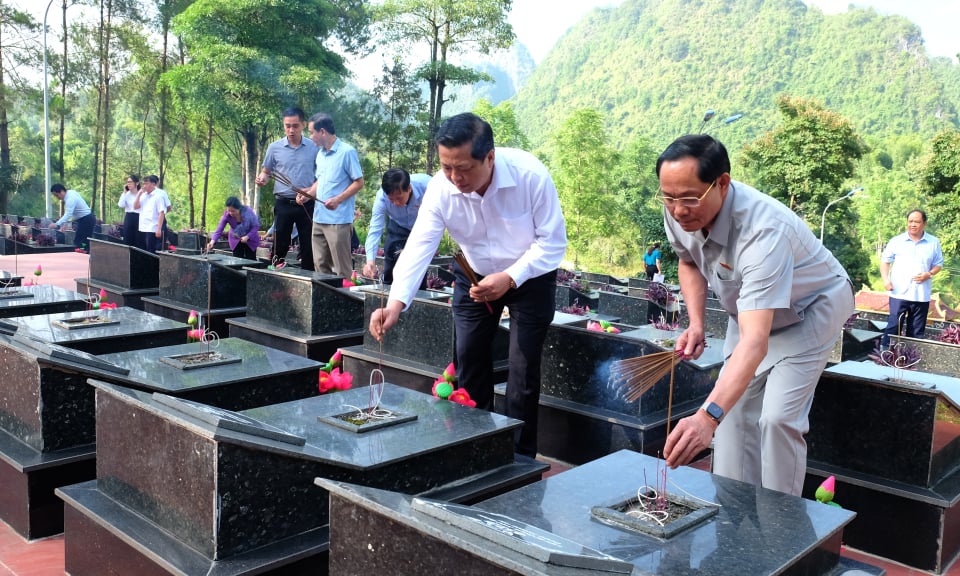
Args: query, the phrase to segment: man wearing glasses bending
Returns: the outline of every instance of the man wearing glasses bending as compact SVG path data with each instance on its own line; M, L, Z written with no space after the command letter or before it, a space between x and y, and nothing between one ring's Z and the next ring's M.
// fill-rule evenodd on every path
M853 288L844 269L798 216L775 199L730 178L730 160L723 144L707 135L688 135L675 140L659 157L656 165L667 236L679 258L678 278L691 321L675 345L688 358L697 358L703 353L705 302L709 285L730 317L724 344L724 366L702 409L679 422L666 441L664 453L671 468L688 463L714 440L713 473L796 495L801 493L806 467L806 445L803 435L809 430L808 415L817 383L844 323L854 311Z

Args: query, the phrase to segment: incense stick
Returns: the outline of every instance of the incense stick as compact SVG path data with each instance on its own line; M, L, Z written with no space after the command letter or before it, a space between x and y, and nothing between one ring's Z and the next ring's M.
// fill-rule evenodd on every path
M638 399L649 390L668 373L672 374L674 368L681 357L682 351L665 351L638 357L615 361L611 368L610 377L613 382L621 382L620 386L626 401L632 402Z
M477 286L478 284L477 278L475 273L470 266L462 251L457 251L453 257L467 278L473 286ZM493 310L490 304L485 299L484 303L490 314L493 314Z

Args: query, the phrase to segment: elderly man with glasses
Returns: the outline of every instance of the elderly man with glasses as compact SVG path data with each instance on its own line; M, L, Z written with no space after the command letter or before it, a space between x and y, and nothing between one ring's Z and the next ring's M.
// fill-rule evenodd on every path
M809 429L808 416L816 386L843 325L854 310L853 288L844 269L797 215L773 198L731 178L729 157L722 143L707 135L688 135L675 140L659 157L656 165L667 236L679 259L678 275L690 322L675 344L687 359L703 354L705 302L709 285L730 317L724 344L724 366L702 409L679 422L667 439L664 450L668 465L675 467L687 463L708 447L715 436L714 473L796 495L801 493L806 467L806 445L803 436Z

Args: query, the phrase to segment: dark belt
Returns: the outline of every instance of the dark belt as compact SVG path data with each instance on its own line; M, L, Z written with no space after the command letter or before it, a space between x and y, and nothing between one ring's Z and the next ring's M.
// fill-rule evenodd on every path
M296 205L297 203L295 198L281 197L276 197L276 201L282 203L290 204L292 205Z

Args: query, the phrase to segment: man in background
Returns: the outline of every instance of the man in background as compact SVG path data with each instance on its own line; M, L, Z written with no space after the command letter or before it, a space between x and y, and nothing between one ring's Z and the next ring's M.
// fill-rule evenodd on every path
M397 260L406 243L418 215L423 197L431 178L426 174L417 174L411 175L404 169L394 168L385 172L382 177L381 187L375 197L372 216L365 243L366 261L362 273L368 277L377 277L375 261L380 241L384 228L387 232L384 244L384 261L383 282L391 285L393 281L393 271Z
M96 219L88 205L76 190L67 190L63 184L57 183L51 187L51 194L55 197L64 202L64 209L63 216L50 226L58 230L67 220L72 220L76 229L74 239L74 247L84 250L88 250L88 239L92 234L96 223Z

